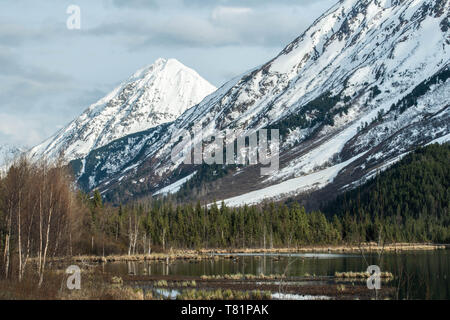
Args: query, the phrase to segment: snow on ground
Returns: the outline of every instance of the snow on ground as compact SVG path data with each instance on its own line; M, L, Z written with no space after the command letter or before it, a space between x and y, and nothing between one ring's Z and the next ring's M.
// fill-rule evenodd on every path
M360 179L344 186L340 189L344 190L346 189L355 187L364 183L376 176L378 174L384 171L389 168L396 163L400 161L403 157L409 153L410 152L406 152L395 157L384 163L384 164L369 172Z
M273 294L272 295L272 299L277 300L330 300L330 297L326 296L321 296L305 295L291 294L279 293L275 293Z
M192 178L197 172L196 170L195 172L187 176L164 188L159 190L155 193L153 194L154 196L159 195L164 195L171 194L175 193L179 191L182 185Z
M227 206L232 207L241 206L246 204L249 205L260 203L266 200L282 197L292 194L299 194L306 191L323 187L334 180L340 170L361 156L362 154L359 155L339 164L314 173L285 181L281 183L235 197L224 200L224 202Z
M373 170L369 172L362 178L348 185L346 185L341 189L345 189L359 185L373 178L373 177L389 168L396 163L403 159L409 152L405 152L387 161L380 166ZM442 144L450 142L450 133L439 138L435 139L425 145L437 143ZM376 158L382 154L378 153L373 156L368 158L368 159L372 158Z
M428 145L436 143L443 144L450 141L450 134L448 134L446 135L441 137L434 140L427 144Z

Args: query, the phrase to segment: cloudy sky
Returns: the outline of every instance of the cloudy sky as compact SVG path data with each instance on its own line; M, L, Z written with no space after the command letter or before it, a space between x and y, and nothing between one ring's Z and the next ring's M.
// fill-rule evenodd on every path
M151 64L159 57L175 58L195 70L214 85L219 86L231 78L274 57L337 0L97 0L1 0L0 5L0 143L31 147L48 137L72 120L91 104L103 96L141 67ZM69 30L66 23L69 16L66 9L73 4L81 8L81 25L79 30Z

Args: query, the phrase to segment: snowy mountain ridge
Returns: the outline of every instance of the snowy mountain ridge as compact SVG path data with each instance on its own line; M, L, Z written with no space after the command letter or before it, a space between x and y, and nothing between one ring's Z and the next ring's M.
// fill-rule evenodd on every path
M450 51L449 0L342 0L327 11L309 28L272 60L230 81L184 113L174 121L118 139L72 162L80 183L87 191L98 187L105 197L113 201L121 201L159 191L189 176L194 172L201 173L200 167L171 162L171 150L180 143L176 133L192 129L192 124L201 123L205 135L211 132L233 132L235 137L253 132L261 128L278 128L282 138L279 173L269 177L261 177L251 165L221 177L213 184L197 186L196 197L202 200L224 200L233 205L260 202L267 198L293 196L324 190L331 194L362 179L384 165L419 146L435 141L445 142L450 132L450 78Z

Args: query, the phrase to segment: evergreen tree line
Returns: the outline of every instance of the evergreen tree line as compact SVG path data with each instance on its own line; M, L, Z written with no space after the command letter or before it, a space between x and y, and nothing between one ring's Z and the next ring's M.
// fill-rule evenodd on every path
M199 203L177 205L166 199L120 207L106 215L106 220L101 228L107 238L117 240L116 244L121 244L119 251L132 254L141 253L147 253L152 249L165 250L171 248L187 248L191 249L208 248L288 247L317 243L327 244L342 243L342 225L337 217L334 221L328 221L323 213L317 212L308 213L297 204L291 207L283 205L276 205L272 203L261 207L253 206L247 206L236 208L230 208L223 205L212 204L209 208ZM98 234L98 230L91 233Z
M363 185L357 188L339 195L336 200L326 206L324 210L328 216L337 213L341 216L348 216L355 217L362 221L383 221L390 237L402 241L416 241L450 242L450 236L450 151L450 144L443 145L435 144L420 148L406 156L400 161L387 170L378 174L372 179Z
M107 239L115 239L122 247L122 252L147 252L153 248L202 248L235 247L239 248L256 247L288 247L315 244L341 244L373 241L394 242L425 242L446 243L450 242L449 187L449 171L450 145L432 145L418 150L408 155L401 161L358 188L344 193L320 211L307 213L297 202L290 205L270 203L257 206L247 206L236 208L229 208L223 204L207 206L199 203L176 204L177 196L156 200L140 201L114 209L104 209L98 191L90 205L93 211L109 211L101 220L101 229ZM97 217L103 214L95 213L94 221L99 221ZM92 225L98 229L98 222ZM92 234L100 233L92 229Z
M116 247L107 248L106 253L116 252L133 254L150 252L155 249L160 250L175 248L197 249L202 248L254 248L293 247L307 245L355 244L372 241L393 242L450 242L450 229L448 223L443 225L442 220L407 217L399 221L398 217L371 217L367 214L351 215L347 212L343 216L334 215L330 217L319 211L307 213L297 202L291 206L270 203L263 206L248 206L233 208L215 204L208 208L199 203L178 205L167 201L154 201L150 203L122 207L109 213L101 232L95 230L92 234L102 234L100 238L115 239ZM94 253L99 254L102 252L99 247ZM110 245L114 242L107 241Z
M1 269L3 274L11 270L8 264L14 263L22 267L32 257L40 257L45 269L45 257L50 256L84 254L140 254L177 248L250 248L291 247L318 244L352 244L371 241L396 242L429 242L450 243L449 186L449 171L450 145L432 145L410 154L392 167L356 189L344 193L320 211L308 212L297 203L287 204L266 203L261 205L230 208L221 203L208 206L201 202L176 204L176 195L163 199L146 199L115 207L103 203L101 195L97 190L91 197L79 191L75 191L67 174L57 167L31 165L24 160L11 168L6 176L0 179L0 248L3 256Z

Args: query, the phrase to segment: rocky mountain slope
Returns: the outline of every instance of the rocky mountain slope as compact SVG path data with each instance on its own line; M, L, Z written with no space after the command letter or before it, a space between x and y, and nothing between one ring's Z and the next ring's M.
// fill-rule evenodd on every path
M85 156L92 151L124 136L145 130L174 120L186 110L199 102L206 96L217 89L200 76L193 70L185 66L175 59L159 59L153 64L141 69L103 98L91 106L78 118L61 130L57 134L31 150L30 154L34 159L44 156L50 159L55 159L63 152L66 159L70 161Z
M154 193L189 176L198 184L190 184L188 198L207 201L224 199L228 205L240 205L307 194L318 193L323 198L355 185L395 162L416 147L435 141L443 142L449 140L450 128L449 110L450 96L449 63L450 59L449 0L342 0L326 12L309 28L272 60L230 81L174 121L118 139L72 161L81 185L88 191L98 187L107 199L117 202ZM233 168L217 167L211 174L217 178L207 177L208 184L202 182L202 177L206 176L204 167L171 162L171 152L175 146L187 149L193 145L181 145L178 133L189 129L201 122L204 132L232 132L234 138L264 128L278 128L281 135L280 158L281 170L268 177L259 175L259 166Z

